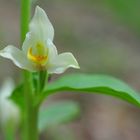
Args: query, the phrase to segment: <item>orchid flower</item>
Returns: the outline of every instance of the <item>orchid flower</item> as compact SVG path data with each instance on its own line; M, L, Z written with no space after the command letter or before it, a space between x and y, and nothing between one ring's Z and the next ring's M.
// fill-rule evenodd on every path
M11 78L7 78L4 82L0 90L0 122L2 125L6 125L9 121L11 121L16 125L18 124L20 116L20 111L18 107L14 102L7 98L11 95L11 94L14 88L14 84L12 79Z
M54 44L53 43L54 33L54 29L46 14L44 10L38 6L37 6L35 10L35 13L29 25L29 31L27 34L22 46L22 50L19 49L11 45L8 45L7 47L0 51L0 55L3 57L10 59L14 62L15 65L23 69L33 72L44 70L47 70L48 73L54 73L59 74L64 72L67 68L71 67L75 68L79 68L79 66L75 58L72 54L73 53L63 53L58 55L57 50Z

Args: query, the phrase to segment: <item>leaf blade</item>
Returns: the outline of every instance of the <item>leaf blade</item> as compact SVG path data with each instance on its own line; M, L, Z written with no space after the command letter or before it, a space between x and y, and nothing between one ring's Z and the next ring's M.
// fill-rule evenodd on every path
M11 96L8 98L10 99L19 107L21 108L19 109L24 109L24 102L23 97L24 99L23 92L23 84L21 84L17 86L12 92Z
M46 89L42 98L46 98L44 97L47 96L56 92L65 91L74 91L94 93L95 95L95 92L113 96L117 97L135 105L140 107L140 95L126 84L123 82L117 79L110 76L104 75L97 75L79 74L71 74L69 75L63 76L63 77L49 84Z
M39 123L38 121L39 130L42 131L46 128L50 128L48 127L56 125L69 122L76 118L80 113L80 109L79 104L73 101L61 101L63 102L58 102L53 104L53 105L48 106L48 107L41 110L40 109L39 116Z

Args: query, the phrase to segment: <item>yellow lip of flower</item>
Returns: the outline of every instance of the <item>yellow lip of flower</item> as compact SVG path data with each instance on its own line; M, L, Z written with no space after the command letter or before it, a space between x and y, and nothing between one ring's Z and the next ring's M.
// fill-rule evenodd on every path
M34 62L38 64L41 64L42 65L47 62L48 58L48 55L45 56L41 55L34 55L32 52L32 48L29 48L27 54L28 59L29 59Z

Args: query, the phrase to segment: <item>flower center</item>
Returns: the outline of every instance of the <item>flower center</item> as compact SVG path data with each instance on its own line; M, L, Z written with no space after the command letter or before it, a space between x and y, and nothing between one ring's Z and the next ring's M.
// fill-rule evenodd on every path
M37 43L37 45L36 46L32 48L32 47L29 48L27 54L27 58L37 64L42 65L46 64L46 63L48 59L48 51L47 47L43 47L45 46L41 43Z

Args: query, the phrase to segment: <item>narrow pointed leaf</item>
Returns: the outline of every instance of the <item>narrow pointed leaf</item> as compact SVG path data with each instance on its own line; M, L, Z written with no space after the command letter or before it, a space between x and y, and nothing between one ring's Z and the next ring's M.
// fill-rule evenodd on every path
M23 85L22 84L18 86L13 90L13 91L10 97L8 98L10 99L17 104L20 108L21 109L25 108L24 107L24 100L23 89Z
M78 91L86 93L88 92L90 93L99 94L99 93L113 96L117 97L140 107L140 97L139 93L138 93L123 82L117 79L110 76L104 75L97 75L79 74L72 74L61 77L60 79L59 79L47 85L47 88L44 93L42 97L42 100L47 96L56 92L65 91Z

